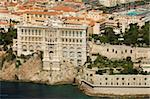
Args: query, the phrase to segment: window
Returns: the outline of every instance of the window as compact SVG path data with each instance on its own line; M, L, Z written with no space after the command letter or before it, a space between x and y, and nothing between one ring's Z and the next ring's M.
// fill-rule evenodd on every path
M144 78L144 80L147 80L147 78Z
M82 31L80 31L80 37L82 37Z
M117 54L117 51L114 52Z
M124 80L124 78L121 79Z
M101 81L100 84L101 86Z
M37 34L37 30L35 30L36 35Z
M62 31L62 36L64 36L64 31Z
M73 39L73 42L75 42L75 39Z
M108 78L105 78L105 80L108 80Z
M146 86L146 83L145 84Z
M34 30L32 30L32 35L34 35Z
M123 51L121 51L121 54L123 54Z
M69 31L69 36L71 36L71 31Z
M72 50L70 53L70 57L74 57L74 52Z
M117 84L118 86L118 83Z
M112 52L114 52L114 49L112 49Z
M132 53L132 50L130 50L130 53Z
M41 32L41 31L40 29L39 32L39 36Z
M127 53L127 50L125 50L125 53Z
M78 30L76 33L76 34L78 38Z
M20 30L23 32L23 29Z
M82 43L82 39L80 39L80 43Z
M124 83L121 84L124 85Z
M93 76L93 74L90 74L90 76Z
M135 78L132 79L135 80Z
M30 36L30 29L28 31Z
M66 37L67 35L67 30L66 32Z
M73 63L74 61L74 59L70 59L70 62Z
M119 78L116 78L116 80L119 80Z
M74 30L73 32L73 37L74 35Z
M107 49L107 52L109 52L109 49Z
M62 42L64 42L64 39L62 39Z

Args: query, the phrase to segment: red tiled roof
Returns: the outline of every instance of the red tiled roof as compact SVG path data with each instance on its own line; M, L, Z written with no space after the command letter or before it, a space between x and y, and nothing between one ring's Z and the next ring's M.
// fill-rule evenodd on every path
M76 10L74 8L67 6L56 6L51 9L57 11L72 12L75 12Z
M30 14L34 14L47 15L61 15L63 13L57 12L46 12L34 11L27 11L24 13Z
M0 10L0 13L9 13L9 11L7 10Z

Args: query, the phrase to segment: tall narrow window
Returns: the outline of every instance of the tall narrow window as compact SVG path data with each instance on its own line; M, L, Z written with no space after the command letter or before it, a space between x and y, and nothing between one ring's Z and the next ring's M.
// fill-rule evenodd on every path
M80 31L80 37L82 37L82 31Z

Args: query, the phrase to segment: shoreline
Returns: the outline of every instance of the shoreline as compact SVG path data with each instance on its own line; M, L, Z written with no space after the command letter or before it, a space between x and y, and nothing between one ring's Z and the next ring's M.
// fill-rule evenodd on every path
M48 83L44 82L29 81L17 80L6 80L0 79L0 81L8 82L12 82L27 83L38 84L51 86L64 85L68 85L77 86L78 90L79 90L83 93L88 96L90 96L95 97L93 96L98 97L107 97L111 98L118 97L124 97L124 98L128 97L143 98L149 98L150 96L150 95L146 94L144 94L138 95L140 94L136 95L118 95L120 94L116 95L114 94L110 94L96 93L92 93L90 89L89 91L89 89L84 87L85 86L80 85L79 82L74 82L76 83L71 82L73 83L69 82L61 82L53 84Z
M112 98L117 97L131 97L142 98L146 97L150 98L150 95L146 94L143 94L139 95L141 94L133 95L125 95L127 94L123 95L121 95L117 94L119 95L113 94L109 94L97 93L93 93L87 89L85 88L80 88L81 91L85 94L89 96L98 96L96 97L104 96Z

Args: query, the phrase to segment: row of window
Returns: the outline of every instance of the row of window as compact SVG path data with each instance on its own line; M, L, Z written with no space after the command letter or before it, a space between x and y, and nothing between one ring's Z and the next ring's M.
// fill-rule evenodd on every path
M42 18L42 17L45 18L50 18L50 16L40 14L36 14L34 15L30 15L33 19L33 17ZM29 18L29 13L28 15L27 13L27 18Z
M82 43L82 39L66 39L62 38L62 42L73 42L78 43Z
M74 37L74 36L78 37L82 37L82 31L62 31L62 36L70 36Z
M116 78L116 80L125 80L125 78ZM131 78L134 80L136 80L136 78ZM147 80L147 78L142 78L145 80ZM105 80L108 80L108 78L105 78ZM138 77L138 79L139 79L139 78Z
M125 51L121 51L121 54L125 53L123 52L128 53L128 52L126 49ZM113 48L111 52L117 53L117 50L116 52ZM107 52L110 52L109 48L108 50L107 48ZM132 50L128 51L132 54Z
M21 37L21 40L24 41L42 41L42 38L38 37Z
M79 67L82 63L82 60L78 59L77 60L77 64ZM74 59L70 59L70 62L73 63L76 61Z
M107 83L101 83L100 81L100 85L147 85L147 83L134 83L136 82L132 83L123 83L125 82L119 83L121 82L113 83L114 82L109 83L105 82Z
M75 50L73 49L80 51L82 50L81 47L76 48L72 47L68 48L67 47L63 47L63 50Z
M41 30L37 29L21 29L22 35L41 35Z
M63 57L67 57L69 54L69 57L75 57L75 53L77 56L77 58L81 58L82 56L81 52L76 52L78 53L71 51L72 52L63 51Z

